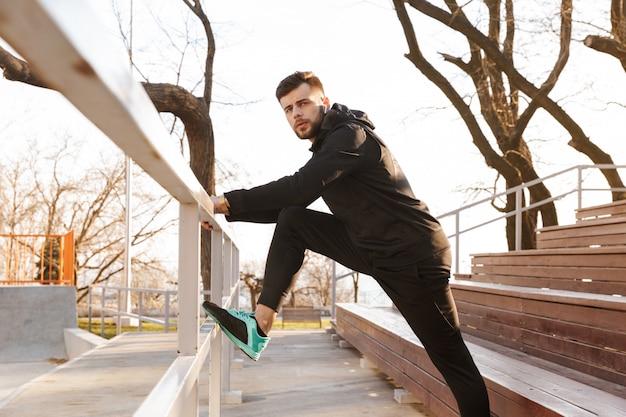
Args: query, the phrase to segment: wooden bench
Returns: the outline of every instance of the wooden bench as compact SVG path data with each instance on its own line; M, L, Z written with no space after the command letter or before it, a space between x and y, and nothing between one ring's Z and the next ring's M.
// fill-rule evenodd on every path
M470 279L474 282L484 282L538 288L543 288L601 294L626 296L626 246L618 247L551 249L475 254L471 255L471 274L462 274L454 275L458 279Z
M613 203L576 210L576 224L545 227L537 230L537 249L560 248L580 248L622 246L626 245L626 199Z
M612 383L622 392L626 392L626 245L626 202L618 202L579 210L577 224L540 229L537 244L543 242L544 249L472 255L471 274L459 274L451 284L464 332L506 347L536 356Z
M626 298L603 295L467 281L454 281L451 285L464 332L550 361L623 386L626 392Z
M576 211L576 217L577 221L583 221L602 218L609 217L626 217L626 200L620 200L611 203L600 205L581 208Z
M292 322L296 322L317 323L321 329L322 325L321 314L321 310L310 307L293 308L287 307L283 307L282 312L282 327L284 328L286 323Z
M626 416L626 245L620 244L623 232L613 233L615 225L623 224L623 202L580 211L581 226L575 229L568 226L541 231L547 241L548 233L560 233L561 243L552 248L523 251L472 255L472 274L459 274L451 283L463 330L472 353L486 381L494 413L499 416L515 417L538 416ZM359 306L341 305L337 310L337 331L381 369L427 405L439 417L458 416L454 399L408 326L396 313ZM589 234L593 240L583 241L582 232ZM581 239L573 246L567 239Z
M598 379L526 354L516 350L467 335L467 344L486 382L493 415L500 417L556 416L577 417L605 416L626 417L626 393L618 391L611 392L611 384ZM358 304L338 304L335 325L336 332L349 342L381 370L427 406L438 417L458 417L456 402L439 373L432 364L421 344L399 313L392 308L367 306Z

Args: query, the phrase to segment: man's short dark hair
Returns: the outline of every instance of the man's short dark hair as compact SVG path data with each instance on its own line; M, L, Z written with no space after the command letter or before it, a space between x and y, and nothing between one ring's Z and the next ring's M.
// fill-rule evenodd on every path
M319 78L311 71L297 71L283 79L279 84L276 90L276 98L279 100L286 95L304 83L309 84L312 89L319 89L324 94L323 86Z

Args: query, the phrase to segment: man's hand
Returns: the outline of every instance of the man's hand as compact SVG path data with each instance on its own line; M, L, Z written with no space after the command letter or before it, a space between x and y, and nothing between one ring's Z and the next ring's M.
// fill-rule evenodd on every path
M223 195L221 196L210 196L211 202L213 203L214 207L214 213L217 214L221 214L228 215L229 213L229 206L228 202L224 196Z

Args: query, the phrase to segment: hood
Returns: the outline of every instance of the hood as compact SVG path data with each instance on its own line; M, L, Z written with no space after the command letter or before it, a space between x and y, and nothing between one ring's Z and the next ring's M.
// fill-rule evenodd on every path
M313 145L311 151L315 152L321 145L327 135L338 127L344 125L351 123L357 123L372 130L375 128L374 123L370 120L365 112L358 110L351 110L346 106L341 104L335 103L328 111L323 120L320 132Z

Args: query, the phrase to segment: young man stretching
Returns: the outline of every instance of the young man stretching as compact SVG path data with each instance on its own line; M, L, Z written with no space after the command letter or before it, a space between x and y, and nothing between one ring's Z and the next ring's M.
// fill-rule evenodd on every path
M461 336L456 308L449 286L451 256L448 241L438 221L430 214L426 205L415 197L407 179L388 148L373 131L374 126L365 113L335 103L331 108L320 81L312 72L297 72L285 78L277 87L276 96L297 137L311 141L312 158L294 174L248 190L237 190L212 198L216 213L226 214L228 221L277 223L267 258L263 288L256 311L225 310L209 302L203 303L203 308L220 326L228 337L252 359L257 360L270 339L268 335L283 299L303 261L304 253L308 249L326 256L353 270L372 276L381 286L404 317L449 385L457 401L461 417L489 417L489 403L485 384ZM305 208L321 196L333 214L315 211Z

